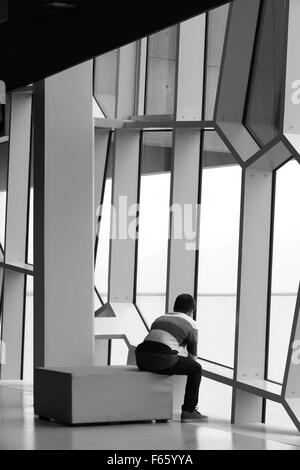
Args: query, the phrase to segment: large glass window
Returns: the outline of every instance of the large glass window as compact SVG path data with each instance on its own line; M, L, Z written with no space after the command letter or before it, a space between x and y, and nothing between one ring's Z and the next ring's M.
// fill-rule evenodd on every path
M33 197L34 199L34 192L33 188L30 188L29 197L29 210L28 231L28 244L27 261L29 264L33 264L33 217L34 205L33 207L34 202Z
M6 218L6 210L7 188L7 181L8 159L8 143L0 144L0 262L4 261L5 234ZM4 270L0 268L0 331L0 337L1 339L2 319L2 306L3 282L3 278ZM1 356L1 350L0 353Z
M25 303L24 332L23 349L24 347L23 360L23 380L33 382L33 277L27 276L26 298Z
M128 352L128 347L124 339L112 339L111 342L110 361L110 365L114 366L123 365L127 365Z
M118 63L118 49L96 58L94 64L94 97L103 115L107 118L115 118L116 114L116 89L117 85Z
M178 26L174 26L152 35L148 39L147 68L146 93L145 114L152 115L163 115L168 114L170 115L174 113L175 90L176 68L177 44Z
M269 374L268 378L276 382L282 383L286 361L291 330L295 309L296 299L300 278L300 220L298 216L299 211L300 191L300 167L298 162L292 160L277 171L274 234L272 286L270 329L269 364Z
M108 300L109 267L110 246L111 234L111 221L112 199L112 161L114 149L114 139L112 139L109 154L109 160L106 173L106 178L105 182L104 195L101 207L101 215L99 232L98 236L96 256L95 275L95 284L98 294L95 293L95 310L101 306L101 301L106 304Z
M224 45L227 20L228 16L229 4L225 4L225 5L212 10L208 13L207 32L207 50L206 73L205 111L205 120L213 120L220 70Z
M28 232L27 243L27 257L26 262L33 265L33 228L34 200L33 176L33 159L31 156L30 165L29 190L28 198L29 198L28 202L29 206L28 211L28 224L27 228Z
M205 359L231 367L234 365L234 350L237 286L240 217L241 185L242 170L239 166L231 164L232 157L224 148L215 132L207 132L204 136L204 165L202 177L202 187L200 229L198 282L197 315L197 321L199 329L199 338L198 355Z
M165 307L166 295L169 228L170 202L172 146L172 132L145 132L143 136L142 157L142 173L140 177L140 207L138 253L137 286L137 295L136 302L149 327L158 316L165 314Z
M0 242L2 250L4 250L5 238L5 230L6 208L7 186L7 182L8 160L8 144L3 142L0 146Z
M109 267L110 239L111 210L112 190L112 178L106 178L104 197L102 208L102 212L99 237L96 263L95 278L96 287L104 303L106 303L108 299L108 289Z
M263 4L253 66L249 92L248 108L246 118L246 124L253 135L261 144L266 144L277 136L283 118L282 103L282 95L284 91L284 81L285 73L284 60L286 49L286 41L287 29L285 26L288 12L287 1L269 0L265 0Z

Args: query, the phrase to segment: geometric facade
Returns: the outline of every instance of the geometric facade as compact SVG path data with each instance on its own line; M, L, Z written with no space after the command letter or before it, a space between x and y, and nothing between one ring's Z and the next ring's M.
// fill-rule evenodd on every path
M268 339L270 324L270 295L272 256L272 232L274 225L274 215L276 171L293 157L300 162L296 145L292 147L292 143L297 141L296 124L300 117L295 105L289 103L291 91L291 78L297 77L295 69L297 62L297 2L252 1L254 2L234 1L230 6L215 107L212 123L205 122L201 108L203 95L196 96L204 71L205 51L198 47L197 54L188 61L184 49L191 50L191 35L194 43L203 44L204 25L199 17L193 22L180 25L180 45L178 53L177 88L177 99L174 122L169 122L162 118L157 122L151 116L132 123L128 122L122 125L135 131L147 127L163 128L168 125L174 132L173 202L186 198L192 203L196 203L198 181L194 181L189 169L197 175L199 166L198 153L203 129L213 127L242 169L242 197L237 308L237 321L234 371L202 361L206 376L233 386L232 421L237 422L261 421L265 419L265 398L283 403L299 430L298 390L289 391L289 399L286 395L287 384L294 380L299 383L298 367L293 367L293 379L286 373L283 385L267 380ZM185 284L187 292L194 292L195 260L191 254L171 238L169 253L169 275L168 294L172 301ZM185 181L193 181L195 190L184 195L176 181L177 174ZM119 314L116 319L105 320L108 331L118 322ZM293 129L293 136L286 136L287 120ZM183 263L188 266L183 275L178 272ZM291 353L287 361L287 369L290 369ZM289 404L291 396L295 396L292 408ZM187 271L192 276L186 280ZM130 286L128 293L135 292ZM186 159L182 165L183 153ZM138 139L137 135L129 140ZM286 55L288 59L285 71ZM119 158L116 150L115 159Z
M2 337L7 349L7 356L14 359L1 368L1 378L20 378L23 352L26 276L33 276L33 267L28 262L26 241L31 173L30 157L32 146L34 151L35 229L34 266L35 364L40 366L59 365L60 358L71 366L73 346L81 347L79 360L111 364L112 347L119 348L124 361L132 362L134 347L145 337L152 320L139 300L139 254L141 250L143 175L168 173L170 187L167 220L168 240L166 248L164 311L171 310L175 297L184 291L199 296L199 270L204 262L199 244L203 224L202 203L204 172L207 168L238 167L241 176L240 210L234 348L232 365L201 356L204 376L232 387L232 421L237 423L260 422L266 418L266 399L282 404L300 432L300 370L297 364L297 346L300 340L300 289L290 336L284 379L281 383L270 380L269 373L272 272L277 175L281 168L293 159L300 163L300 74L297 50L300 6L297 0L235 0L230 3L107 54L34 85L34 89L21 90L12 94L10 109L9 162L5 244L0 265L4 268L1 306L2 320ZM175 208L192 208L191 218L195 233L177 236ZM122 217L125 201L132 235L122 233ZM72 311L81 311L81 324L70 330ZM74 199L70 202L62 184L63 177L68 180ZM86 214L83 202L90 199L94 203L93 214ZM104 200L111 200L114 211L106 215ZM74 284L68 285L66 279L73 268ZM73 120L65 135L60 130L65 123ZM78 227L75 219L81 213L85 223ZM57 318L61 318L61 332L55 332ZM106 219L110 235L101 233ZM98 117L92 118L93 98ZM90 338L92 334L95 338L95 352ZM97 269L101 271L102 281L98 281ZM90 310L95 311L95 321L91 319ZM33 127L31 121L32 96L33 100ZM54 348L48 345L55 336ZM158 268L151 277L160 276ZM59 157L68 154L65 162Z
M297 77L295 70L297 34L297 2L259 2L234 1L230 6L217 94L212 122L206 122L201 109L202 95L195 99L195 90L201 90L200 83L203 76L205 51L197 48L197 57L191 57L189 64L183 49L191 50L190 37L194 34L194 44L205 27L199 16L194 23L180 25L177 79L177 100L174 121L167 121L165 115L159 119L151 116L117 125L135 131L151 127L158 129L172 128L174 133L173 162L173 203L185 200L195 204L198 198L197 187L199 181L193 180L192 173L197 175L199 162L198 155L202 132L209 127L214 128L242 170L242 196L237 307L237 319L234 369L230 371L222 366L203 361L204 375L233 387L232 421L237 422L261 421L265 419L265 399L283 403L299 430L298 391L289 392L289 400L286 395L287 383L292 381L286 373L283 385L268 380L268 348L270 321L270 292L272 269L272 233L274 225L275 184L277 170L293 158L300 161L296 145L297 133L287 136L286 129L288 120L290 132L299 118L290 96L292 91L289 76ZM167 311L170 307L174 298L185 284L187 292L194 292L196 253L187 252L178 241L171 238L169 250L169 270L167 300ZM125 333L125 325L121 326L122 309L116 304L116 319L98 320L100 332L105 322L108 332L118 323ZM194 190L185 195L176 179L180 176L185 181L193 182ZM131 301L136 302L130 295L135 290L130 286L127 292ZM138 147L138 134L129 138L132 145L134 138ZM294 366L295 382L299 381L299 374ZM128 190L134 178L132 174L128 179ZM289 370L292 355L290 354L286 363ZM288 404L291 396L295 396L292 407ZM125 134L120 131L119 138L126 140ZM180 267L184 265L189 267L180 273ZM125 150L122 143L121 159ZM114 310L114 301L110 298L111 305ZM295 23L295 32L292 24L291 17ZM124 258L127 267L129 260ZM286 73L284 68L287 57ZM119 155L116 149L115 158Z

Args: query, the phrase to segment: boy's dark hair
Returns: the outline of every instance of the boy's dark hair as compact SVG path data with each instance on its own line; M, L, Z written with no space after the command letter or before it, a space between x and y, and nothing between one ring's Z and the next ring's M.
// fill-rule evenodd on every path
M177 297L174 304L174 312L189 313L195 311L196 307L196 303L194 298L191 295L187 294L182 294Z

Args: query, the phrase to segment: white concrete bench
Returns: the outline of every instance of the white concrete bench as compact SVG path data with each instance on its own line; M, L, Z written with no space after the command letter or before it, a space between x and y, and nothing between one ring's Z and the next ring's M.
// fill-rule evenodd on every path
M149 421L165 422L173 417L173 381L171 376L162 376L140 371L135 366L112 366L108 367L76 368L58 368L52 369L36 368L34 372L34 412L42 419L54 420L64 424L72 425L99 423Z

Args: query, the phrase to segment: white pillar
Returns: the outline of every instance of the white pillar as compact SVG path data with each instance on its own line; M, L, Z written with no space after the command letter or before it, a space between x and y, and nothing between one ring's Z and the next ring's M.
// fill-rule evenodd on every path
M241 226L241 240L238 299L238 313L236 341L235 378L240 381L265 381L266 339L270 253L272 213L273 171L253 169L249 168L245 171L243 179L242 215ZM260 422L262 418L263 404L263 399L238 389L234 394L233 407L233 422Z
M172 187L171 206L172 210L171 217L171 233L169 249L167 293L167 300L166 311L172 311L175 299L179 295L185 293L192 295L195 293L196 261L198 238L198 206L200 167L200 131L188 130L176 130L174 137ZM194 231L194 238L191 237Z
M94 202L94 136L92 94L92 60L46 79L36 85L35 104L35 278L35 299L34 304L35 326L35 365L44 366L81 366L93 364L94 335L94 247L95 225Z

